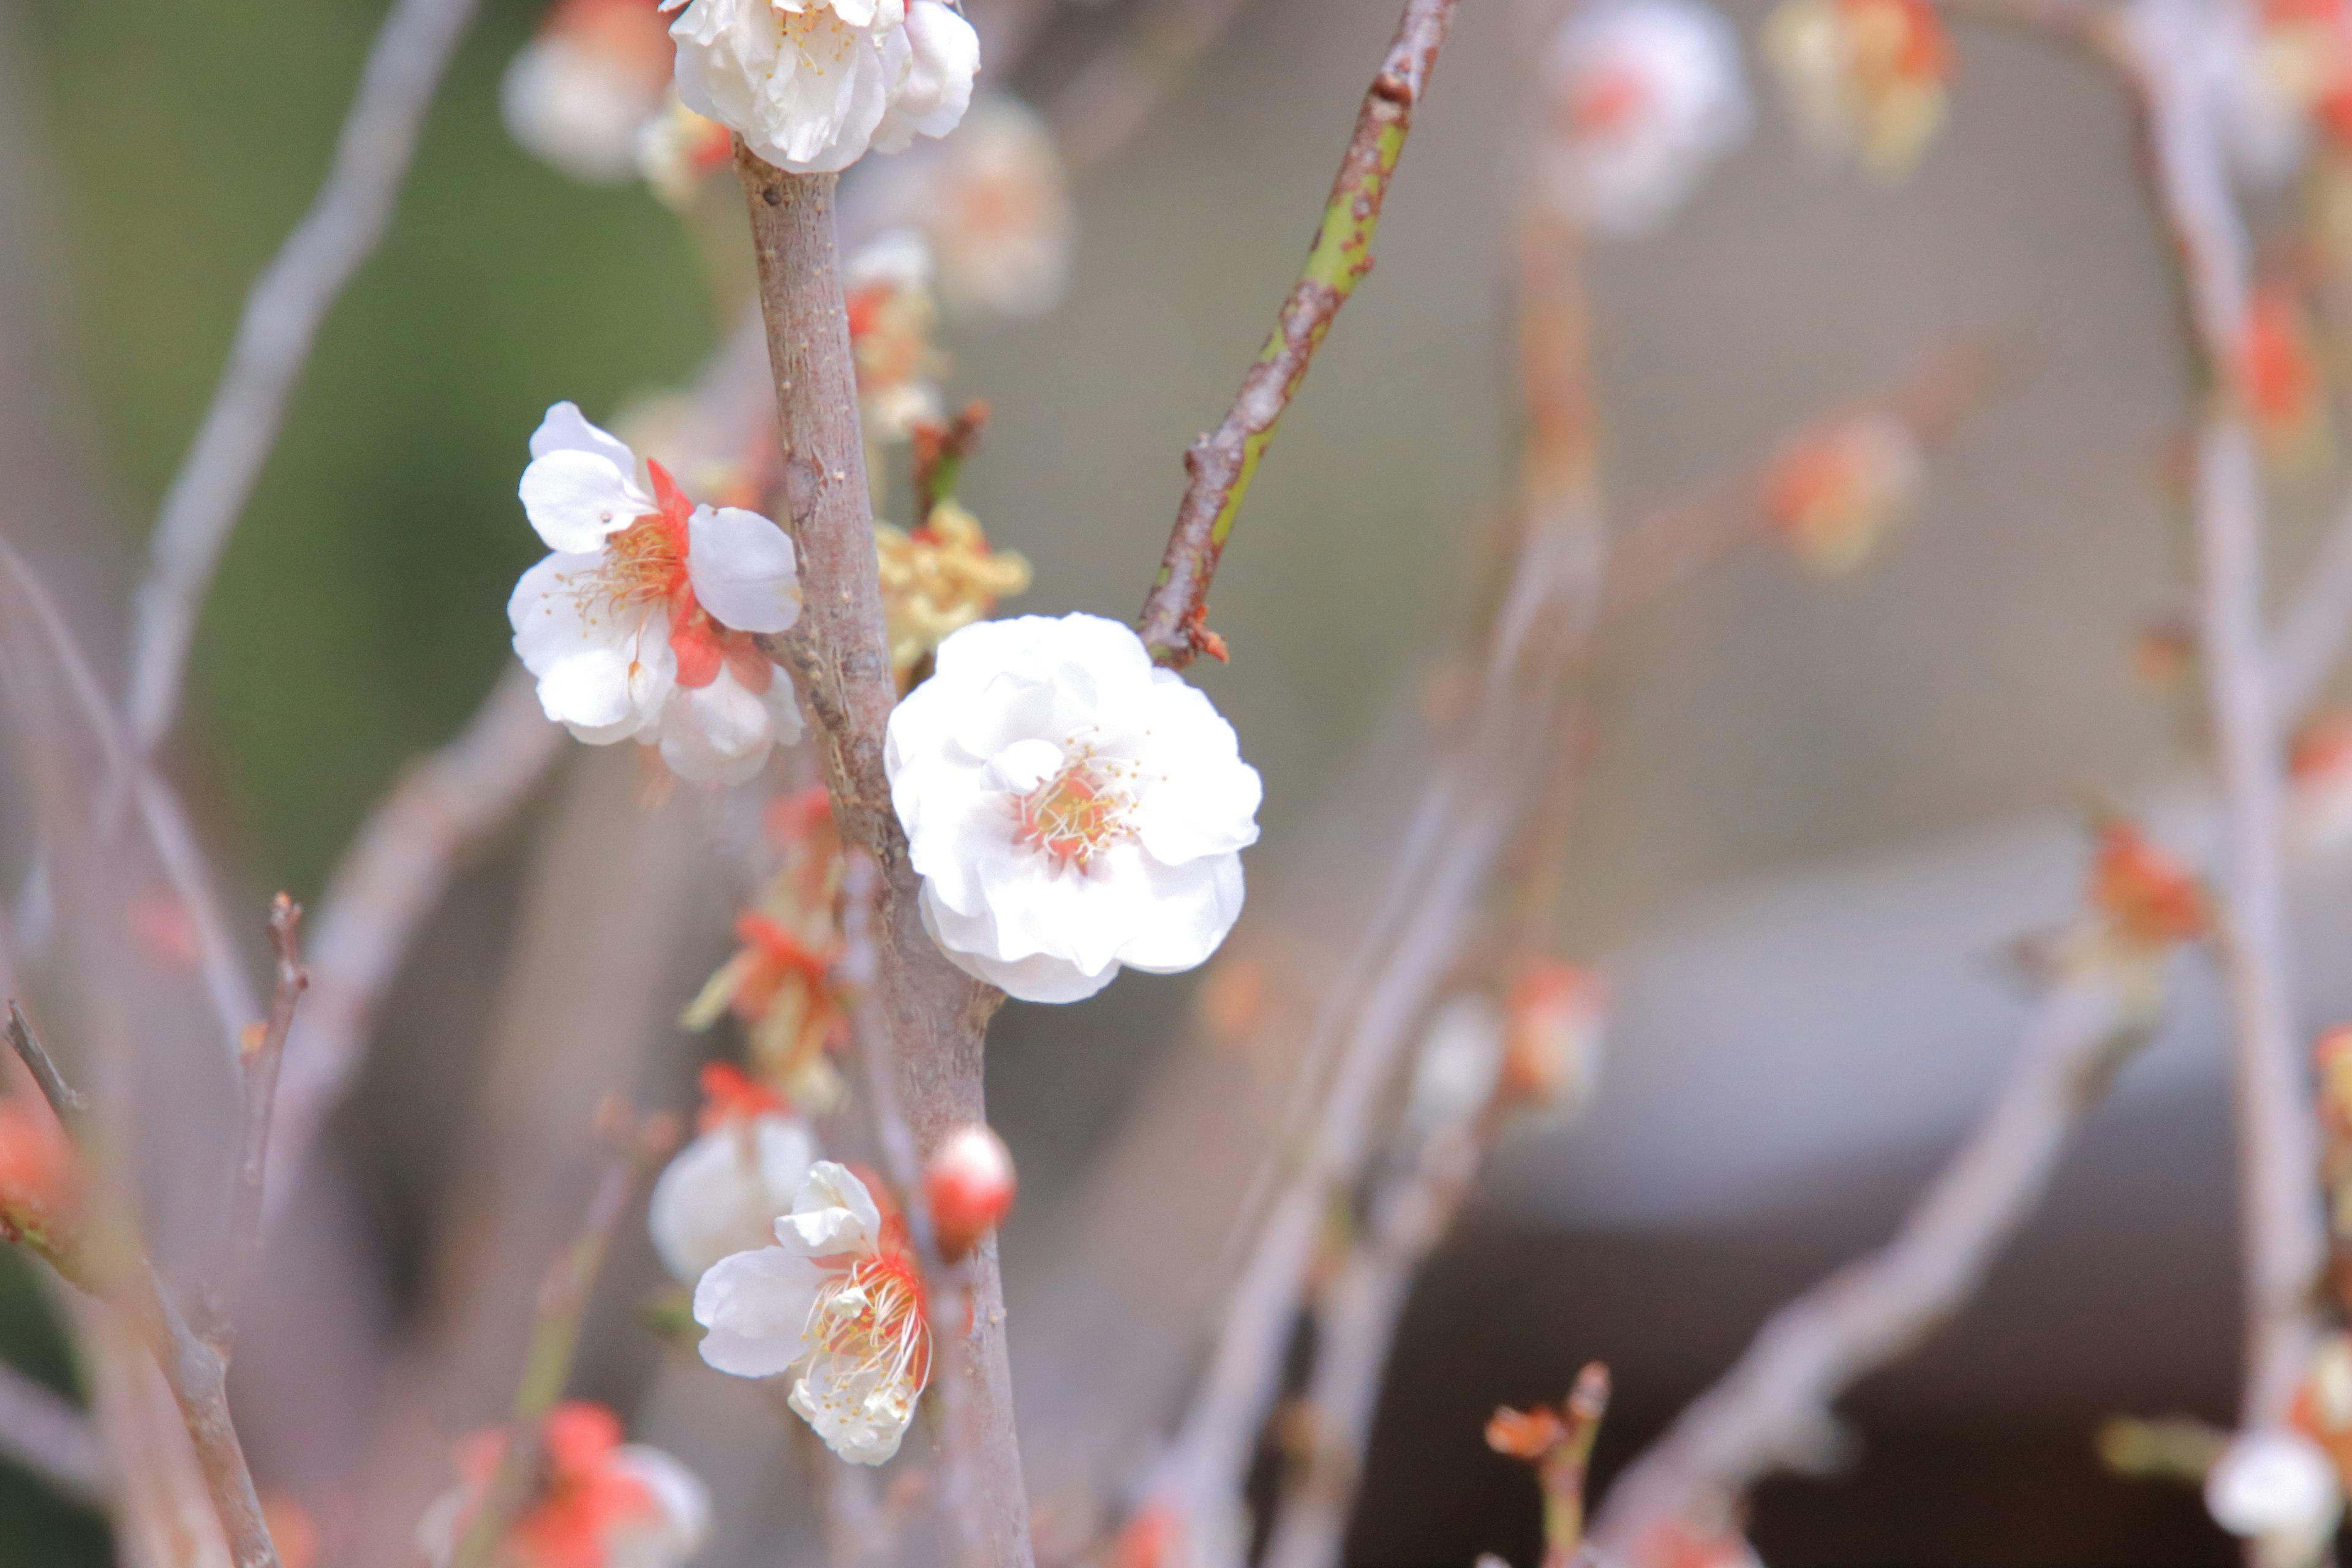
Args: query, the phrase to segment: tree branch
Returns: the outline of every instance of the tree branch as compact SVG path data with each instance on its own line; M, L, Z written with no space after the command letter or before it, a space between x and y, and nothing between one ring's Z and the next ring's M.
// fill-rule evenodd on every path
M176 713L185 660L204 596L282 422L285 407L328 310L383 237L435 91L475 11L476 0L396 0L373 40L325 180L308 212L253 287L210 406L167 494L151 542L149 573L136 598L125 718L132 752L143 761L168 731Z
M1337 314L1372 264L1370 248L1387 189L1454 9L1454 0L1408 0L1394 39L1363 103L1307 260L1255 363L1217 429L1194 440L1185 458L1190 478L1158 576L1142 609L1139 632L1158 662L1181 668L1201 653L1222 649L1204 625L1208 588L1259 460Z
M864 849L879 871L874 996L890 1046L898 1101L924 1158L954 1126L985 1120L981 1066L982 1035L1003 995L950 965L921 926L917 877L893 806L882 762L885 725L898 697L888 661L854 374L834 231L835 176L787 174L751 156L738 142L737 161L750 209L783 457L783 512L799 550L804 611L792 632L768 645L789 664L816 727L835 818L846 844ZM975 1490L989 1513L987 1558L999 1568L1026 1568L1032 1560L995 1247L984 1243L971 1259L971 1329L960 1342L977 1444Z
M268 929L276 960L276 981L268 1016L247 1034L243 1060L243 1100L236 1184L233 1194L226 1264L215 1306L220 1319L216 1343L227 1353L227 1316L242 1295L262 1247L264 1207L271 1129L285 1047L298 1003L311 982L299 952L300 906L282 891L273 900Z

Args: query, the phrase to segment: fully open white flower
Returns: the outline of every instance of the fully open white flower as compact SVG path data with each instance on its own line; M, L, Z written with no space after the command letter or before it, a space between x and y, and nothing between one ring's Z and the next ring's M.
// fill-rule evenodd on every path
M961 15L941 0L690 0L670 28L677 48L677 86L687 107L742 134L752 152L779 167L800 173L838 172L872 149L902 151L918 133L936 137L954 128L969 103L979 56L977 36Z
M798 1117L772 1110L752 1116L725 1118L698 1137L671 1161L654 1187L647 1214L650 1234L663 1263L675 1278L692 1284L722 1258L762 1247L772 1237L776 1220L788 1212L810 1169L815 1150L807 1128Z
M858 1177L837 1163L813 1164L789 1215L773 1224L776 1245L726 1257L704 1274L695 1291L694 1316L708 1331L699 1349L705 1363L730 1374L761 1379L799 1371L788 1402L837 1456L853 1462L877 1466L895 1456L929 1374L931 1349L924 1287L917 1266Z
M1082 614L975 623L940 644L934 673L892 712L885 763L922 888L921 912L935 940L959 967L1025 1000L1070 1003L1099 992L1123 966L1174 973L1202 963L1229 932L1244 903L1240 850L1255 841L1260 776L1239 758L1234 732L1202 693L1152 662L1136 633L1118 622Z
M553 405L533 437L520 492L530 521L553 552L524 574L509 602L516 651L537 679L543 710L586 743L655 741L671 769L688 779L733 784L755 774L775 741L797 739L802 725L789 684L752 643L751 634L783 631L798 618L800 597L793 542L772 521L747 510L692 505L656 463L641 482L635 454L567 403Z
M1605 0L1575 11L1554 36L1544 76L1553 118L1542 156L1542 184L1548 198L1563 217L1615 236L1633 236L1656 228L1676 208L1706 169L1747 137L1751 113L1735 34L1724 17L1696 0Z
M2228 1447L2208 1474L2204 1494L2210 1514L2225 1531L2257 1542L2257 1558L2268 1568L2299 1568L2317 1562L2342 1516L2345 1500L2336 1471L2326 1452L2307 1437L2287 1428L2242 1432Z

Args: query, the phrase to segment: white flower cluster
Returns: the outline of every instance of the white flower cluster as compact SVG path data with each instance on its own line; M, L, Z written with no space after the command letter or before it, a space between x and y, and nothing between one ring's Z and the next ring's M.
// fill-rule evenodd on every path
M1746 139L1752 115L1736 35L1725 18L1696 0L1601 0L1573 12L1554 36L1543 69L1551 122L1539 155L1542 189L1562 218L1621 238L1650 232L1668 218L1710 166Z
M630 447L590 423L568 402L553 405L533 437L520 491L527 517L552 553L523 574L508 605L516 651L535 678L545 713L590 744L655 742L671 769L687 779L734 784L756 773L775 741L797 739L802 725L790 684L752 642L752 634L783 632L799 616L800 596L793 542L772 521L744 510L692 505L657 464L643 478Z
M939 138L955 127L969 105L979 60L978 37L968 22L945 0L690 0L672 25L677 91L687 107L740 133L752 152L773 165L797 173L838 172L872 150L888 153L905 150L918 134Z
M1255 841L1261 780L1239 757L1235 733L1200 691L1153 663L1137 634L1118 622L1080 614L975 623L940 644L934 674L896 708L887 727L886 768L921 887L924 922L947 955L963 970L1026 1001L1073 1002L1097 994L1125 966L1165 973L1197 967L1219 946L1239 915L1244 892L1239 851Z

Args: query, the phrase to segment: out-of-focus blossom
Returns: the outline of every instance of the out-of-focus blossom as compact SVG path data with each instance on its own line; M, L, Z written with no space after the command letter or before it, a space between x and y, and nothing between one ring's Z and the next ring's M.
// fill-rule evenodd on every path
M2345 1498L2335 1468L2325 1451L2308 1437L2288 1428L2243 1432L2234 1438L2208 1473L2204 1495L2209 1513L2226 1531L2254 1542L2256 1560L2265 1568L2309 1568L2320 1560L2342 1516Z
M1832 574L1851 571L1864 562L1890 527L1912 509L1921 489L1926 458L1911 425L1889 412L1872 410L1842 418L1799 437L1774 458L1764 480L1764 513L1768 524L1808 567Z
M2326 382L2310 319L2295 289L2273 282L2256 289L2251 296L2234 374L2239 397L2267 458L2280 467L2306 468L2326 458L2331 446Z
M541 1428L541 1478L538 1492L509 1523L495 1561L502 1568L678 1568L698 1551L709 1528L711 1502L703 1483L671 1455L648 1446L622 1443L620 1420L606 1407L589 1402L571 1400L549 1413ZM500 1466L508 1438L503 1431L490 1430L465 1438L457 1453L461 1482L430 1507L417 1527L417 1545L436 1568L450 1563Z
M875 530L891 662L902 680L950 635L990 615L1002 598L1024 592L1032 582L1032 565L1017 552L992 550L977 518L953 500L934 506L926 524L908 531L877 521Z
M1040 116L1018 100L999 93L977 100L956 135L878 171L865 194L890 223L919 227L929 241L939 263L940 292L950 310L1024 318L1041 315L1058 303L1066 287L1077 226L1067 175L1053 136Z
M277 1552L280 1568L317 1568L320 1556L320 1530L310 1513L296 1498L282 1492L271 1491L260 1496L265 1523Z
M1016 1179L1011 1153L1000 1137L983 1122L961 1125L948 1134L925 1164L923 1178L925 1197L941 1253L950 1259L961 1257L998 1226L1010 1213L1016 1194Z
M1407 1130L1423 1136L1441 1129L1465 1124L1489 1107L1504 1074L1505 1026L1503 1016L1485 995L1469 991L1446 999L1433 1014L1414 1058L1402 1120Z
M788 1401L836 1455L856 1463L880 1465L895 1456L930 1373L931 1346L924 1285L895 1215L887 1225L865 1183L841 1164L819 1161L812 1168L789 1215L775 1223L776 1246L731 1255L706 1272L694 1295L694 1316L708 1331L699 1351L708 1364L736 1376L764 1378L799 1371Z
M931 291L931 257L924 237L911 229L895 229L876 237L850 258L844 268L844 287L862 417L868 441L904 441L917 421L938 419L941 408L937 379L942 362L933 342L938 309Z
M2087 900L2104 940L2143 955L2160 955L2178 944L2201 938L2210 929L2210 910L2202 885L2180 862L2156 845L2132 822L2110 818L2096 826L2095 857Z
M634 144L635 168L664 205L681 212L693 208L706 178L732 165L732 135L723 125L688 108L672 89L657 112L642 123Z
M1542 1460L1569 1437L1569 1427L1559 1413L1549 1406L1540 1406L1523 1412L1508 1406L1497 1407L1486 1426L1484 1436L1490 1449L1504 1456L1532 1462Z
M509 132L526 151L573 179L593 184L621 184L635 175L639 130L659 112L672 73L672 48L654 0L556 0L535 37L513 58L501 81L500 106Z
M2335 713L2315 719L2297 732L2290 748L2288 768L2290 836L2298 848L2326 854L2352 844L2352 715Z
M788 1213L814 1160L816 1150L808 1128L783 1100L725 1064L713 1063L701 1071L704 1101L696 1139L673 1158L653 1187L647 1222L657 1253L673 1277L690 1285L723 1257L766 1246L777 1219Z
M0 1240L26 1246L45 1258L62 1259L72 1251L74 1223L79 1205L80 1176L75 1150L47 1104L37 1095L20 1093L0 1098Z
M1234 731L1201 693L1171 671L1156 668L1133 629L1098 616L1080 614L975 623L940 644L935 673L896 708L888 722L885 757L896 808L908 835L926 927L957 966L1025 1000L1070 1003L1096 994L1126 964L1155 973L1196 967L1217 948L1239 915L1244 891L1239 851L1255 841L1260 778L1239 756Z
M2198 632L2189 618L2179 613L2166 613L2150 617L2139 628L2131 646L2134 675L2153 690L2168 693L2181 689L2195 668L2199 647Z
M714 974L682 1016L686 1027L703 1030L731 1010L748 1033L751 1059L761 1080L780 1086L796 1104L820 1113L836 1104L844 1089L827 1054L847 1041L847 1016L835 972L843 955L839 921L844 864L824 786L818 785L772 802L766 825L781 858L757 908L738 916L739 950Z
M1604 0L1574 11L1557 32L1546 58L1544 79L1549 119L1539 153L1541 186L1558 216L1621 237L1654 230L1671 215L1710 166L1745 139L1752 119L1735 34L1723 17L1696 0Z
M1764 48L1781 82L1792 115L1809 142L1831 155L1853 159L1873 174L1892 179L1908 173L1945 119L1952 50L1944 26L1930 0L1784 0L1765 25Z
M2308 1371L2290 1409L2289 1423L2293 1428L2312 1439L2326 1453L2341 1488L2352 1475L2352 1336L2337 1329L2323 1334L2314 1351Z
M789 683L753 643L751 634L782 632L797 619L801 601L792 541L772 521L746 510L692 505L658 464L649 465L649 493L632 450L563 403L553 406L534 437L520 491L529 520L553 552L523 574L508 605L516 651L537 679L542 708L584 742L656 741L671 770L688 779L734 784L756 773L775 741L797 739L802 725Z
M2243 176L2259 184L2277 184L2297 169L2317 136L2342 145L2352 130L2352 16L2341 0L2239 0L2212 8L2210 38L2206 39L2201 60L2213 74L2217 106L2233 160Z
M904 150L918 134L939 138L956 127L969 104L979 61L978 36L945 0L688 0L669 30L677 47L677 89L688 108L741 134L752 152L774 166L798 173L838 172L872 149L888 153Z
M1571 1114L1589 1103L1598 1086L1606 1017L1606 994L1599 976L1577 964L1546 958L1525 964L1512 979L1506 1004L1507 1023L1500 1091L1515 1103L1556 1108Z

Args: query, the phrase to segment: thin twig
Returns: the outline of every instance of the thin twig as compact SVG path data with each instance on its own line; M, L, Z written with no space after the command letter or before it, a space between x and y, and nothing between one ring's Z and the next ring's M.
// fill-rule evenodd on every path
M1245 0L1148 0L1113 42L1090 59L1058 94L1047 117L1065 162L1075 170L1098 168L1147 121L1174 85L1228 27Z
M834 226L835 176L788 174L751 156L738 142L738 167L748 199L777 405L784 511L799 550L805 610L792 632L769 646L790 665L816 727L835 820L845 844L864 850L880 873L873 997L889 1041L899 1104L924 1157L956 1126L985 1120L980 1057L985 1026L1003 996L949 964L921 924L919 889L883 771L883 731L898 694L888 658L848 334ZM1002 1290L993 1243L982 1243L971 1258L971 1331L959 1340L971 1405L975 1494L988 1512L986 1558L998 1568L1026 1568L1033 1560L1012 1398Z
M1895 1360L1947 1319L1975 1292L1995 1255L2040 1203L2074 1129L2146 1034L2147 1020L2095 980L2066 982L2039 1006L2000 1095L1885 1247L1844 1268L1774 1313L1734 1367L1680 1416L1667 1434L1617 1481L1594 1524L1593 1536L1603 1562L1639 1562L1641 1542L1663 1523L1690 1521L1709 1531L1728 1528L1745 1490L1776 1468L1814 1468L1836 1450L1833 1402L1860 1377Z
M276 957L276 981L268 1016L248 1032L243 1060L243 1107L226 1271L216 1305L222 1312L219 1344L226 1352L226 1314L240 1299L262 1249L264 1205L271 1129L285 1047L299 1001L311 982L299 950L301 907L282 891L274 898L268 922L269 940Z
M541 1473L541 1425L565 1393L590 1300L615 1233L639 1184L676 1144L677 1127L671 1117L653 1117L637 1125L617 1103L610 1100L599 1117L604 1131L619 1146L591 1199L581 1231L550 1268L542 1283L499 1462L451 1558L452 1568L487 1568L512 1522L526 1510Z
M88 1280L121 1294L123 1305L146 1339L181 1414L236 1568L280 1568L227 1405L225 1358L193 1330L136 1237L136 1224L128 1216L116 1217L124 1243L121 1262L107 1278L106 1258L97 1259ZM10 1040L64 1125L79 1131L83 1105L23 1012L11 1004L9 1029Z
M433 96L476 9L477 0L396 0L373 42L328 173L310 207L253 287L210 406L168 492L151 540L149 573L136 597L125 720L134 755L144 761L169 731L177 710L186 657L205 595L281 425L284 410L328 310L384 235Z
M1159 662L1181 668L1203 651L1221 656L1222 644L1205 627L1206 598L1216 566L1258 463L1339 311L1372 264L1370 249L1387 189L1453 12L1455 0L1407 0L1396 36L1363 103L1306 263L1280 311L1275 327L1217 430L1195 439L1185 457L1190 478L1160 568L1140 616L1140 635Z
M2211 98L2209 18L2192 0L2136 0L2116 37L2116 60L2139 95L2152 199L2173 237L2189 328L2209 384L2196 444L2194 501L2200 650L2224 809L2223 944L2235 1031L2242 1235L2247 1289L2244 1424L2252 1427L2281 1422L2306 1369L2315 1332L2312 1303L2325 1258L2325 1227L2315 1181L2318 1143L2303 1063L2289 963L2281 828L2284 747L2262 643L2263 514L2258 459L2238 398L2236 368L2246 321L2250 247L2233 201Z

